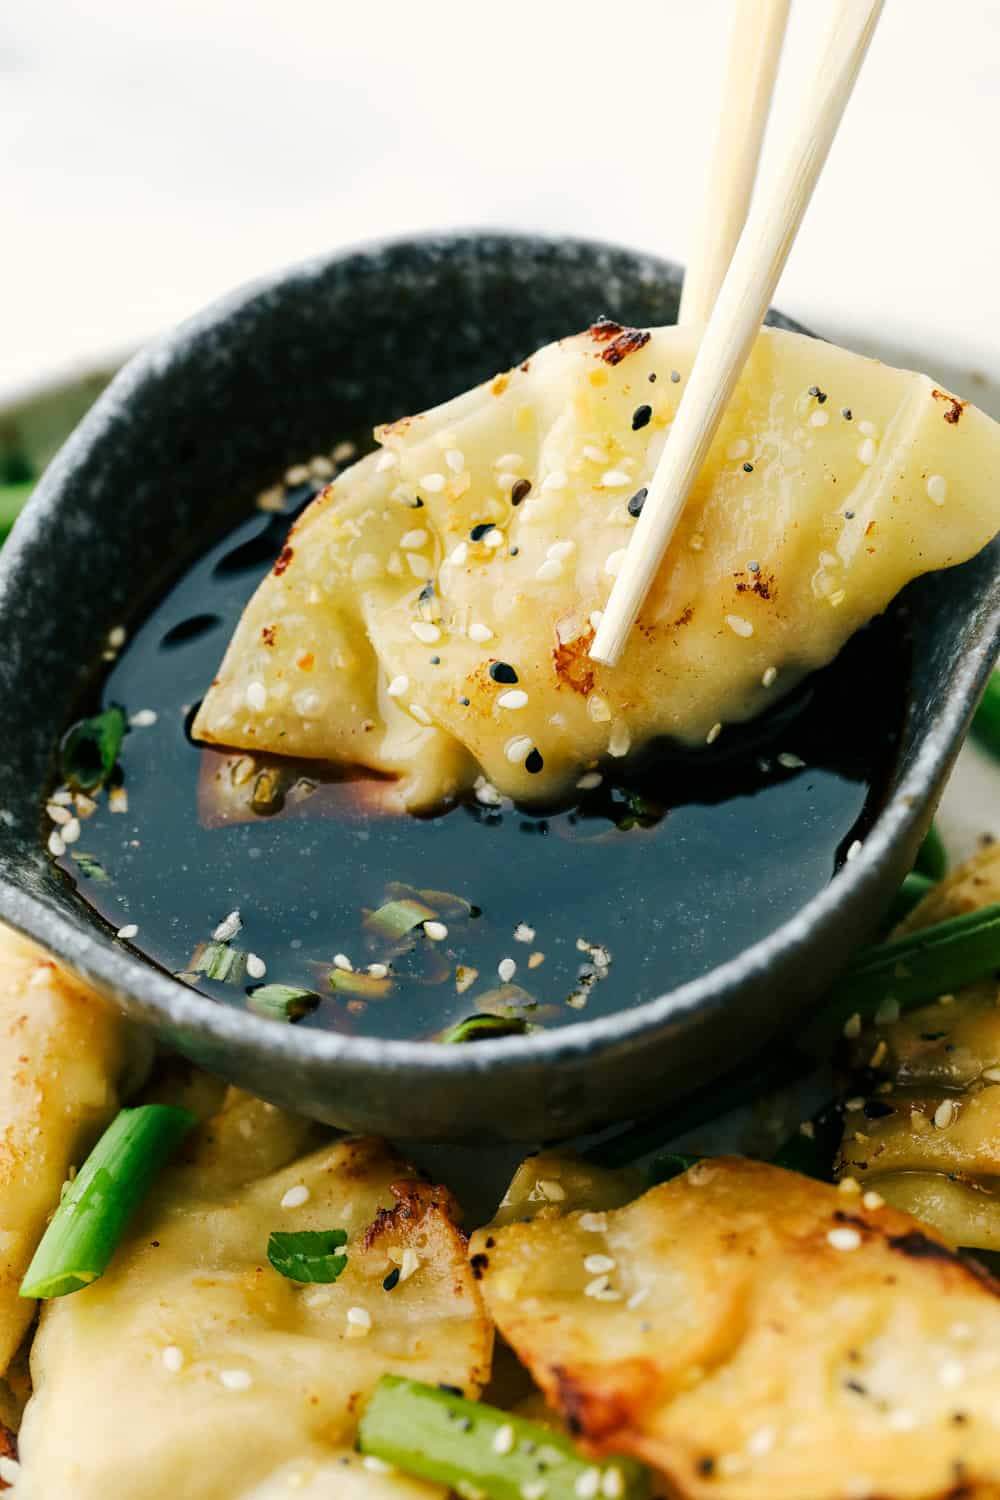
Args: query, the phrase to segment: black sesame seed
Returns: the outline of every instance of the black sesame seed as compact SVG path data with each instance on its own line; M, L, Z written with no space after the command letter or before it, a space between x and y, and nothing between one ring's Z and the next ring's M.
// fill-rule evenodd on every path
M479 542L487 533L493 529L493 522L478 523L470 530L470 540L474 542Z
M714 1458L710 1456L704 1456L699 1460L697 1465L699 1474L705 1477L709 1477L714 1473L716 1462Z
M516 557L519 553L519 547L515 545L509 549L509 555L512 557Z
M430 658L430 664L435 665L439 665L441 661L441 657L438 655L432 655Z
M382 1285L384 1290L388 1292L394 1290L400 1279L400 1267L394 1267L384 1279Z
M429 581L422 588L418 596L418 602L426 602L433 598L435 593L434 581Z
M753 464L747 460L743 465L743 470L747 473L753 472Z
M627 504L628 513L634 517L638 517L641 513L648 493L648 488L644 487L636 491L629 500Z
M525 768L531 774L538 774L543 768L544 763L542 755L537 748L533 748L529 753L525 761Z
M458 699L460 706L470 706L470 698L463 696Z
M650 422L652 414L652 407L648 404L644 404L637 407L633 413L632 420L632 430L637 431L642 429Z
M520 478L514 484L511 491L511 504L515 506L519 505L527 496L531 490L531 482L525 478Z
M650 383L655 383L657 376L655 372L650 372L647 378Z
M807 393L809 396L814 397L819 394L819 386L814 385L809 387Z
M517 671L509 664L502 661L493 661L489 668L489 675L495 682L505 684L515 684L519 681Z
M672 383L677 383L681 380L680 372L676 370L672 370L670 377Z
M851 408L844 407L841 412L842 417L847 421L851 421L853 416Z
M845 519L850 520L854 519L856 513L852 510L846 510L844 513Z
M817 400L820 405L824 404L828 398L827 393L820 391L817 394Z
M413 500L411 508L423 508L424 504L423 499L418 496Z
M760 570L760 566L759 562L755 560L750 560L747 565L748 569L751 573L757 574Z

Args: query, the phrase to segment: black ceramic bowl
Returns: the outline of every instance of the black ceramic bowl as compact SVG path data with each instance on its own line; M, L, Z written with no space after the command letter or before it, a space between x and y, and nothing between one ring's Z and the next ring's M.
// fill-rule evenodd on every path
M915 585L916 675L891 794L860 856L796 916L736 960L630 1011L551 1032L463 1048L357 1038L284 1027L208 1000L123 948L44 852L40 810L56 744L91 674L110 627L141 612L171 575L287 464L328 445L331 436L436 403L601 313L638 325L674 322L681 278L677 266L602 245L490 233L386 244L313 262L236 293L156 343L127 365L53 462L0 558L0 721L5 726L0 786L0 916L35 937L172 1047L271 1100L348 1128L428 1140L543 1139L563 1136L642 1112L718 1073L800 1015L868 933L911 862L1000 641L997 545L969 564Z

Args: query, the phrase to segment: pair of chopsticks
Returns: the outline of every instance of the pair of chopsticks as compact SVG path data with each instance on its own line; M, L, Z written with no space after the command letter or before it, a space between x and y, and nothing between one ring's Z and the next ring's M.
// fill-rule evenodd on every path
M668 547L684 507L753 346L851 94L885 0L826 0L832 16L813 75L806 82L795 128L773 179L751 207L750 202L789 10L789 0L737 0L726 80L726 97L696 244L682 295L678 322L705 323L700 346L666 443L590 651L593 660L616 665Z

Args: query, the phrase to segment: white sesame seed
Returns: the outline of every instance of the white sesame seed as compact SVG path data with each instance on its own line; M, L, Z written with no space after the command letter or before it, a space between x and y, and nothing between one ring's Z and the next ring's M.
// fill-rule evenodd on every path
M475 798L481 805L496 807L501 805L502 797L497 788L488 782L484 782L475 788Z
M541 487L543 492L559 490L566 486L567 480L567 476L565 472L561 470L554 470L547 475L543 481Z
M235 1369L227 1369L219 1372L220 1383L227 1389L231 1391L243 1391L249 1389L252 1384L252 1378L248 1371Z
M649 1296L651 1288L649 1284L639 1288L631 1294L627 1301L626 1305L628 1309L633 1310L637 1309Z
M811 426L817 428L827 425L829 421L829 415L827 411L821 408L818 408L811 413L809 420Z
M754 628L751 622L741 616L731 614L727 614L725 618L728 626L735 634L744 638L748 638L754 634Z
M465 460L464 455L460 450L454 449L446 451L445 458L446 464L453 473L460 474L463 470L465 466Z
M391 1475L397 1472L393 1465L371 1454L362 1455L361 1462L362 1466L369 1472L384 1475Z
M357 450L354 442L350 440L344 440L337 443L332 452L332 456L335 462L340 463L346 462L355 456Z
M446 483L445 476L438 472L432 472L423 476L420 481L420 486L430 493L439 493L444 490Z
M411 622L410 627L411 631L419 641L425 644L433 644L441 638L441 631L439 626L431 622L417 620Z
M251 952L247 954L246 963L246 971L248 976L252 979L259 979L264 977L267 967L265 961L257 954Z
M590 1298L599 1298L601 1294L609 1289L609 1278L607 1274L603 1274L589 1281L584 1288L584 1295Z
M629 474L622 470L618 469L610 469L603 474L601 480L601 484L603 488L619 488L628 485L632 482Z
M78 841L81 833L81 826L78 818L72 817L62 826L61 833L62 842L66 845L74 843Z
M586 444L582 450L583 456L590 461L596 463L605 463L609 460L606 452L598 446L591 444Z
M480 644L485 643L493 639L495 633L488 626L480 622L473 622L468 628L468 637L473 641Z
M864 465L870 465L874 462L877 450L875 440L870 437L865 437L857 448L857 458Z
M581 1500L595 1500L599 1493L602 1475L600 1469L596 1467L590 1467L583 1472L576 1481L574 1488L574 1494Z
M866 1100L860 1095L851 1097L845 1101L844 1108L849 1112L856 1112L863 1109Z
M598 1275L611 1272L616 1268L616 1262L612 1257L597 1253L586 1256L583 1263L584 1269L589 1275Z
M858 1230L849 1226L842 1226L829 1230L826 1237L831 1247L840 1251L852 1251L858 1249L862 1242L861 1236Z
M245 697L247 705L250 709L259 712L263 711L267 703L267 690L262 682L256 680L249 683L246 688Z
M689 539L689 546L691 550L698 551L703 550L705 542L704 535L699 532L694 532Z
M609 554L605 561L604 568L605 573L613 577L618 575L626 554L626 548L621 548L613 551Z
M50 802L57 805L70 806L73 800L73 795L68 789L60 788L51 795Z
M781 752L777 757L778 763L783 767L787 769L795 769L804 768L806 763L798 756L789 752Z
M380 979L387 977L389 973L389 967L385 963L377 962L372 962L367 967L367 972L370 977Z
M762 675L761 682L766 689L773 685L778 675L777 668L773 666L768 666Z
M829 596L829 602L832 607L837 608L843 603L846 597L846 591L843 589L836 589Z
M499 962L497 970L498 976L503 983L508 983L513 979L517 969L516 961L510 957L505 957Z
M218 942L228 942L242 930L242 919L238 909L234 909L217 925L212 934L212 938Z
M884 1207L885 1201L883 1197L872 1189L865 1192L862 1198L862 1202L865 1209L873 1212Z
M499 707L509 710L517 710L526 706L529 700L527 692L518 688L503 692L496 700Z
M309 1188L303 1184L297 1184L287 1190L281 1198L281 1207L287 1209L297 1208L308 1202L311 1196Z
M586 773L580 777L576 783L577 789L584 790L590 790L595 789L601 785L603 781L603 777L600 772L593 771Z
M354 972L354 967L350 959L344 953L337 953L333 959L333 966L343 972Z
M580 1229L585 1232L600 1233L606 1232L608 1225L607 1214L603 1212L584 1212L578 1221Z
M119 625L111 629L108 635L108 645L115 650L120 650L127 638L127 633L124 626Z
M384 450L379 456L375 465L376 472L386 472L398 466L399 462L399 458L397 454L390 450Z
M719 722L715 722L706 735L706 744L712 744L717 740L722 731L722 724Z
M508 741L505 747L505 758L512 764L523 764L531 750L533 743L530 737L522 736L517 736Z
M420 1257L412 1247L407 1246L403 1251L400 1263L400 1281L405 1283L420 1267Z
M861 853L863 848L862 841L855 839L848 847L845 853L845 861L852 861Z
M513 1450L515 1443L515 1433L512 1425L505 1423L498 1428L494 1435L492 1443L493 1451L504 1456Z
M398 675L393 678L388 685L387 692L390 697L397 698L403 696L407 691L409 687L409 678L405 675Z
M182 1369L185 1362L183 1351L177 1345L171 1345L164 1348L161 1355L163 1366L171 1373L177 1373Z
M449 562L455 566L463 566L467 560L469 548L467 541L461 541L453 549L449 557Z
M558 559L548 558L536 569L536 578L541 581L553 581L563 576L563 563Z
M500 548L504 545L505 539L504 533L497 528L492 528L482 539L484 546L491 550L496 550Z
M938 1379L941 1385L953 1389L959 1386L965 1381L966 1375L965 1367L959 1361L949 1360L940 1367L938 1373Z
M137 924L127 924L119 929L115 935L122 940L129 940L137 936L139 930Z
M611 1467L606 1470L603 1477L601 1488L601 1494L605 1500L620 1500L624 1493L624 1480L621 1470L616 1467Z
M1000 1067L992 1067L982 1071L981 1078L985 1081L992 1083L1000 1083Z
M372 1325L371 1313L365 1308L358 1306L352 1306L347 1310L346 1319L348 1324L368 1331Z
M726 457L732 460L736 460L744 458L750 449L750 445L748 441L744 439L738 439L730 444L726 451Z
M494 468L501 470L521 470L524 466L525 460L521 454L514 452L510 452L502 455L494 461Z
M400 539L400 546L405 550L418 550L426 545L429 539L429 534L426 529L417 528L409 531Z
M608 753L615 758L623 758L628 752L631 747L631 735L627 725L620 720L613 728L608 744Z
M576 549L576 543L572 540L563 540L552 544L548 547L546 556L550 559L561 560L568 558Z
M933 1117L934 1125L940 1129L947 1129L954 1121L957 1114L957 1109L953 1100L945 1099L937 1106Z
M943 506L947 497L947 480L939 474L933 474L926 479L926 492L931 501L938 506Z
M544 1500L547 1493L547 1485L542 1481L530 1481L523 1483L520 1487L520 1492L521 1500Z
M867 437L876 438L878 434L878 429L870 420L861 420L858 424L858 429L863 436Z
M774 1446L776 1438L775 1428L766 1426L758 1429L751 1435L747 1442L747 1451L754 1456L762 1456L770 1452Z
M891 1412L887 1419L887 1426L894 1431L912 1431L918 1426L918 1420L915 1414L904 1409L898 1409Z
M129 720L130 726L134 728L150 727L156 723L158 717L157 712L153 709L148 708L139 710L132 714Z
M444 941L448 936L448 928L444 923L434 920L428 920L423 923L423 930L428 939L435 942Z
M593 722L609 722L611 717L611 710L606 700L598 694L591 693L587 700L588 714Z
M429 726L432 722L431 716L428 712L422 705L412 702L409 706L409 712L413 718L422 725Z
M529 944L534 942L536 935L536 930L527 924L522 922L515 927L513 934L513 939L518 942Z

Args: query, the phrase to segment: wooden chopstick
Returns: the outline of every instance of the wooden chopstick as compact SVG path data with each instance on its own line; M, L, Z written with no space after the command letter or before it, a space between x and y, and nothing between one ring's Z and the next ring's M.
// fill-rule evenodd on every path
M689 492L696 479L762 323L852 91L885 0L834 0L832 21L815 73L804 89L796 129L772 182L753 204L707 326L660 461L590 651L591 658L610 665L616 664L672 537Z
M711 312L748 214L789 14L790 0L735 0L715 141L712 148L705 188L682 289L677 323L706 323Z

